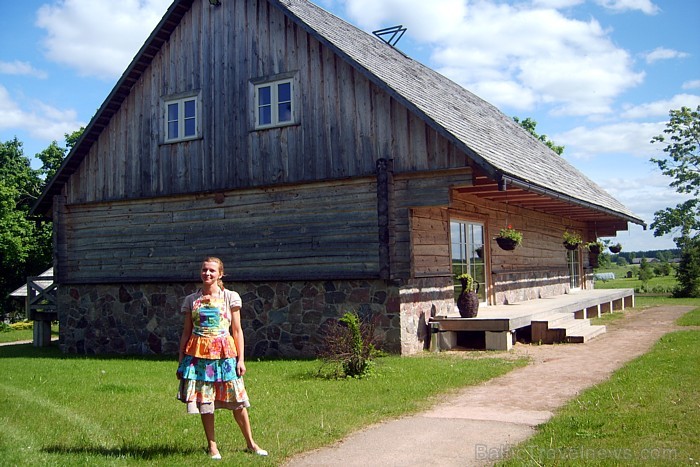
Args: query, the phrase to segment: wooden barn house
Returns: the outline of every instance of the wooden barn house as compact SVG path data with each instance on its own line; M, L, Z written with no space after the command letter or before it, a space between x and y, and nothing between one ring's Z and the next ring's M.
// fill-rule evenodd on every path
M221 0L219 6L205 0L175 0L103 103L32 211L53 221L61 346L68 353L176 353L182 319L178 308L184 296L198 287L200 261L210 254L224 259L227 284L243 297L242 318L249 355L314 355L325 323L351 310L375 318L383 347L391 352L414 353L426 347L430 317L455 313L455 272L469 271L477 278L482 309L592 289L592 272L587 251L563 249L561 237L565 230L576 231L588 240L626 230L629 222L643 224L641 219L490 104L374 36L357 29L306 0ZM509 223L524 234L523 244L514 251L500 250L493 237Z

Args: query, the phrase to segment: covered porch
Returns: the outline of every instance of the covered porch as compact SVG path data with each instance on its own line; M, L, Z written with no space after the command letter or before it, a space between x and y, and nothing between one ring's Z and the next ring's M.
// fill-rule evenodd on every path
M491 350L509 350L518 338L536 343L576 342L584 342L605 332L605 326L595 326L590 324L590 318L598 317L602 314L634 307L634 289L609 289L607 290L588 290L574 291L564 295L525 301L513 304L481 307L476 318L461 318L455 309L454 314L433 316L430 320L430 347L432 351L448 350L463 347Z

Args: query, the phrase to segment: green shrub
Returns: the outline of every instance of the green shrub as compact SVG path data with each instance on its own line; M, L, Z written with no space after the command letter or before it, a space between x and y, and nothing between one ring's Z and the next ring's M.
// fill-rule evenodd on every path
M346 312L340 319L327 327L324 342L325 346L320 355L325 365L320 372L329 367L333 370L326 376L341 377L361 377L370 375L373 364L373 358L377 356L378 352L374 344L374 326L371 321L362 322L356 312Z
M13 329L7 323L0 321L0 332L9 332Z
M33 329L33 323L32 321L28 321L24 320L26 321L20 321L13 323L9 325L12 330L24 330Z

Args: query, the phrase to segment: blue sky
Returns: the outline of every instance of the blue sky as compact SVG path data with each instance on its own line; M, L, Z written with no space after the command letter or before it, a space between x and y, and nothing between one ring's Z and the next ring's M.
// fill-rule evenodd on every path
M651 145L650 139L664 130L670 109L700 106L700 0L314 0L317 4L366 31L401 24L409 29L396 47L500 108L506 115L537 120L537 130L565 148L564 157L650 224L654 212L684 200L667 186L669 182L648 159L662 156L663 145ZM64 134L86 125L112 89L117 80L172 1L168 0L0 0L0 140L6 141L16 137L23 142L25 155L32 157L55 140L64 145ZM675 247L670 236L658 238L632 224L629 232L619 232L618 239L627 251Z

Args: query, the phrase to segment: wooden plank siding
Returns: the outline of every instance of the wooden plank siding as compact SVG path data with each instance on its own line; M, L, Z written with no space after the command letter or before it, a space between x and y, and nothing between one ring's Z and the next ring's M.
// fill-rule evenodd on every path
M467 165L467 158L417 117L354 69L329 49L266 2L253 0L244 2L228 2L212 9L206 2L196 2L159 51L64 188L67 204L87 203L188 194L330 180L348 177L366 177L374 175L376 159L393 159L396 173L457 168ZM282 73L294 73L297 125L258 131L252 131L252 79L275 76ZM202 139L163 145L163 98L184 93L200 93Z
M292 187L272 187L213 194L65 206L59 232L66 237L66 252L61 255L58 269L62 271L64 283L184 281L195 279L201 256L211 254L219 256L227 263L227 274L231 280L299 280L317 278L376 278L378 271L378 249L376 182L372 179L357 179Z
M202 254L218 254L236 267L229 274L237 280L356 278L380 277L376 173L377 159L390 159L394 178L390 192L389 239L382 252L389 251L389 278L410 279L414 261L425 261L412 257L409 210L420 206L447 208L450 202L450 187L473 184L467 156L445 138L266 1L227 2L213 9L205 2L195 2L157 54L64 187L59 242L64 242L56 271L63 283L94 283L116 281L170 281L190 279ZM254 131L253 80L281 75L293 76L297 125ZM200 95L201 139L164 145L163 99L195 94Z

